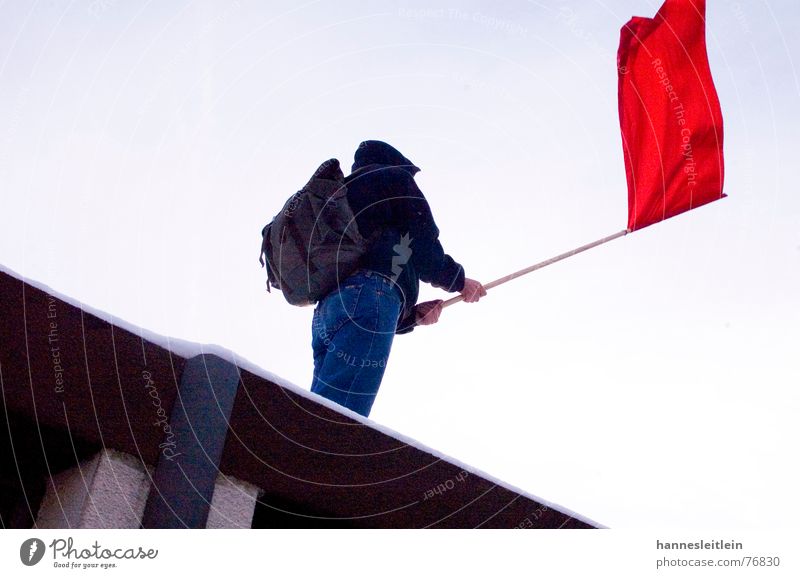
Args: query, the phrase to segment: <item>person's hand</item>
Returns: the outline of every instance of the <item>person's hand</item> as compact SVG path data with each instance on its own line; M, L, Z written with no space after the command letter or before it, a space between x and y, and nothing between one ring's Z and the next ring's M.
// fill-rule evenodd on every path
M463 290L460 292L465 302L471 303L476 302L488 293L481 283L476 280L468 278L465 278Z
M442 308L443 301L439 299L440 300L429 301L417 304L415 308L417 325L430 325L437 322L442 311L443 307Z

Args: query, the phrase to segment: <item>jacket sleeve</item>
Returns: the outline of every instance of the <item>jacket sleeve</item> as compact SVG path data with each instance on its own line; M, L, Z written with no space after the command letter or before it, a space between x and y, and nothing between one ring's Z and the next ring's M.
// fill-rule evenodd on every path
M463 289L465 276L463 267L449 255L445 253L439 238L439 230L435 223L429 204L411 176L403 171L407 175L405 179L405 198L402 207L403 217L409 228L414 264L421 280L449 292L457 292Z
M405 316L401 317L398 321L395 333L400 334L410 333L416 325L416 305L407 312Z

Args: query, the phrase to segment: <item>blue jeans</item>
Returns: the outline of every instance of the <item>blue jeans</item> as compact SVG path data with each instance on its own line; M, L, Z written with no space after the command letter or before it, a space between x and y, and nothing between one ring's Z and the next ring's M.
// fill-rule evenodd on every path
M386 366L402 305L400 291L390 279L376 272L360 269L343 281L338 289L321 300L315 308L312 325L312 345L314 361L314 372L311 391L327 398L364 416L368 416L378 391Z

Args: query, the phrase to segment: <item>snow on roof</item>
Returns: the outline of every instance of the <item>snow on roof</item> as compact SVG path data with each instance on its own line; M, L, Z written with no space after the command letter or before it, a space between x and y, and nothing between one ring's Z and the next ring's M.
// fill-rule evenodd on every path
M226 348L216 344L202 344L159 334L146 329L60 293L40 282L27 278L0 264L0 271L85 312L124 330L128 331L177 355L187 359L204 354L213 354L232 363L238 367L268 381L335 411L403 443L451 464L469 473L480 477L498 486L525 497L595 527L606 527L564 507L524 491L492 476L485 472L442 453L408 436L404 435L352 411L266 370L245 358Z

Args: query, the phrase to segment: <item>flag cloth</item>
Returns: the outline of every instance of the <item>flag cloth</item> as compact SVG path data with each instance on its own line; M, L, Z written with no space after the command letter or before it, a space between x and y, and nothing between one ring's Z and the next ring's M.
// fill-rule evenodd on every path
M707 58L705 35L705 0L666 0L654 18L633 17L621 30L618 57L618 88L619 110L629 201L628 230L634 231L721 198L724 178L722 113Z

